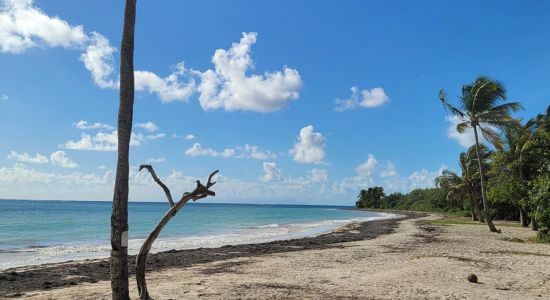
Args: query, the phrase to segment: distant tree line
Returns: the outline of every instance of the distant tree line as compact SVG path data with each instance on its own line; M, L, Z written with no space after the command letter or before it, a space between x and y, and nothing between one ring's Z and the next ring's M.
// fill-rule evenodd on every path
M492 231L498 231L491 222L492 218L519 221L523 227L530 226L537 231L539 240L550 241L549 233L550 223L550 106L542 113L524 122L511 117L509 112L521 109L520 103L496 103L505 100L506 95L503 87L499 82L481 76L472 84L463 86L459 108L447 103L444 92L440 92L440 98L447 109L460 118L461 122L457 126L457 131L463 133L468 127L475 132L476 143L466 151L459 154L458 159L460 170L456 172L452 170L445 170L435 179L436 188L416 189L406 194L393 193L386 196L382 187L370 187L359 192L356 206L360 208L393 209L456 213L468 216L473 220L487 223ZM489 144L484 144L477 139L477 129Z
M421 211L462 213L463 209L449 206L446 199L446 191L441 188L416 189L406 194L400 193L392 193L388 195L385 195L383 187L377 186L366 189L362 189L357 196L356 207L359 208L385 209L398 210L408 210Z

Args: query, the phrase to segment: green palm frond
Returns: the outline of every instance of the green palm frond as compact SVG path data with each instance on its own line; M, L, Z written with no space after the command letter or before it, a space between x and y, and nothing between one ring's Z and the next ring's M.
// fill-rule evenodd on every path
M503 142L499 134L493 129L489 127L485 126L480 126L480 130L484 138L488 141L494 146L498 149L502 149L503 145Z
M459 156L459 163L463 176L467 173L468 169L467 154L468 153L462 152L461 152Z
M446 95L443 89L442 88L439 92L439 98L443 105L446 110L451 112L453 114L462 118L466 117L465 116L465 113L451 104L446 100Z
M466 100L464 104L468 111L476 113L486 111L495 106L498 101L502 101L506 99L506 91L503 85L499 82L486 77L480 76L482 77L478 77L471 87L468 94L463 96Z
M525 124L525 128L526 128L530 131L535 131L537 129L539 122L539 118L541 117L540 113L537 117L531 119Z
M520 102L510 102L509 103L505 103L491 108L487 111L502 111L511 112L509 111L515 112L524 109Z
M484 120L480 122L483 124L498 128L504 130L513 130L513 129L521 127L521 125L517 119L514 119L510 117L506 118L485 119Z
M458 124L457 124L456 128L457 132L462 133L464 133L467 129L471 127L471 122L469 121L465 121Z

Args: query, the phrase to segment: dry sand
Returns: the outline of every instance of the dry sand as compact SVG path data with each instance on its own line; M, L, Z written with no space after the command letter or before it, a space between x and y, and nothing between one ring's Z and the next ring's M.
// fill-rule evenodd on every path
M550 299L550 245L506 241L502 237L526 239L534 233L528 229L511 226L501 227L503 233L499 235L490 233L484 225L462 225L440 226L423 225L418 219L402 220L394 233L382 235L374 239L342 243L337 247L234 258L194 265L190 267L165 268L155 272L149 272L147 277L150 293L155 299L386 299ZM27 292L22 296L32 299L110 299L110 284L107 280L54 289ZM477 274L480 283L469 283L465 277L471 273ZM131 279L131 295L137 299L136 283ZM422 219L436 219L440 217L434 215Z

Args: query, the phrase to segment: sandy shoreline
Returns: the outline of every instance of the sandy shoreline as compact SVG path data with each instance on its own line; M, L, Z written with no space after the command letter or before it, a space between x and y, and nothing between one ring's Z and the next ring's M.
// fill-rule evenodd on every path
M151 259L148 280L151 295L157 299L317 299L321 298L332 299L550 299L550 245L512 242L508 240L513 237L526 241L534 233L528 229L502 224L502 235L491 234L484 225L457 225L443 226L425 224L425 219L435 219L439 216L431 216L418 219L384 220L353 225L345 230L318 237L278 242L207 249L187 250L154 255ZM72 263L51 265L21 272L16 281L0 281L0 297L12 292L33 299L110 299L110 285L108 279L108 263L92 261L76 265ZM476 274L480 280L479 284L468 283L465 278L470 273ZM58 276L52 277L52 284L44 286L41 281L57 272ZM133 276L131 282L131 296L138 297Z
M375 238L380 235L390 233L397 225L397 221L406 218L415 218L424 214L410 213L401 213L402 217L391 219L374 220L358 224L354 223L346 225L319 236L261 243L232 245L213 248L203 248L183 250L173 250L156 253L149 256L148 271L158 271L166 268L187 267L198 264L241 257L252 257L284 252L291 252L303 250L324 249L332 247L339 243ZM0 271L0 297L5 296L22 295L28 292L54 289L63 287L109 280L109 259L87 259L85 260L71 261L11 268ZM133 274L135 256L130 256L130 274Z

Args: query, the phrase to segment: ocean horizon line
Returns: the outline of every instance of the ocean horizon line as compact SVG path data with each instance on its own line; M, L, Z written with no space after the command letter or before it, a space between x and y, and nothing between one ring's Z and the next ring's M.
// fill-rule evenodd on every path
M270 202L266 203L248 202L220 202L213 200L215 201L210 201L190 202L187 204L220 204L243 205L273 205L298 206L327 207L340 207L355 208L351 205L333 204L312 204L295 202L291 203L278 202L276 203ZM112 200L82 200L74 199L70 200L64 199L22 199L4 198L0 198L0 201L49 201L51 202L55 201L60 202L112 202ZM154 204L161 203L167 203L166 200L152 201L134 201L128 200L129 203Z

